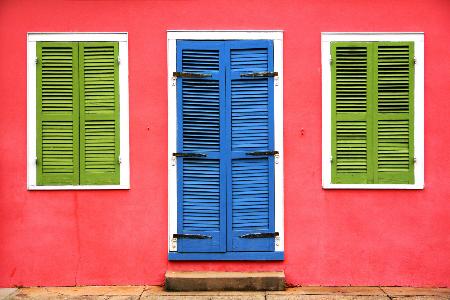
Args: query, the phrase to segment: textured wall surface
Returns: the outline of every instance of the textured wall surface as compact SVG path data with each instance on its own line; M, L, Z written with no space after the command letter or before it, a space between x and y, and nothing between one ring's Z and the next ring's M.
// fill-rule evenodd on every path
M0 283L2 287L18 285L162 284L165 270L285 270L289 284L318 285L379 285L450 286L450 158L448 151L450 140L449 114L450 68L450 0L314 1L209 1L197 0L157 1L4 1L0 2L0 88L1 94L0 129ZM167 262L167 102L166 33L167 29L284 29L285 223L285 262ZM401 191L321 190L321 90L320 33L327 31L425 31L425 190ZM26 191L26 32L102 32L125 31L129 33L129 52L131 187L130 191Z

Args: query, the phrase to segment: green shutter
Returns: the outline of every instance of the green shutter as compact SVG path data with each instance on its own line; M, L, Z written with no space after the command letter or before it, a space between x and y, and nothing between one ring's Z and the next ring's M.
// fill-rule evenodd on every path
M77 185L79 181L79 125L78 80L78 43L64 42L37 42L37 149L37 185Z
M414 145L413 141L414 131L414 110L413 106L414 76L413 42L337 42L331 44L332 68L332 183L343 184L360 184L364 183L389 184L414 184Z
M80 70L80 185L120 184L119 151L120 147L119 134L119 103L118 42L84 42L79 45Z
M414 122L414 94L414 51L412 42L379 42L374 45L376 65L377 69L375 76L377 97L375 99L377 108L374 112L374 123L376 130L375 149L374 153L377 163L375 177L375 183L398 184L414 184L414 145L413 140Z
M332 44L331 48L332 60L331 64L332 76L332 183L342 184L347 183L369 183L372 179L372 163L368 149L372 148L371 129L371 104L369 100L370 86L369 74L372 67L369 59L371 51L368 43L361 43L337 42Z

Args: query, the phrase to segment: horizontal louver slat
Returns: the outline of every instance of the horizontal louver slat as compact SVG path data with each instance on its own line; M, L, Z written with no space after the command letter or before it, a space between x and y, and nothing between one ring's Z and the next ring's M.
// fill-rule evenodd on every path
M260 159L241 159L233 160L232 165L232 229L248 231L267 230L269 229L269 161L267 157Z
M250 72L262 72L268 70L268 48L256 49L231 49L231 71Z
M58 173L74 173L74 161L73 125L71 121L42 121L42 172L51 174Z
M388 172L409 171L409 122L400 120L380 120L378 123L378 172Z
M41 96L42 102L42 112L71 112L73 108L73 63L72 56L73 54L72 47L51 47L50 45L42 48L42 92Z
M184 158L182 170L183 182L182 197L183 195L183 231L220 231L220 165L219 160L199 159L192 159Z
M89 120L85 122L85 169L92 172L115 172L116 165L115 152L116 147L115 140L115 121L91 121Z
M336 112L366 112L367 108L367 47L336 47L336 76L335 80L336 84Z
M408 45L396 46L380 45L378 48L378 112L387 113L405 112L406 114L409 110L409 91L410 93L409 80L410 64L409 49Z
M336 127L336 148L337 156L336 169L337 173L367 173L367 129L365 121L338 121Z
M232 80L231 87L231 115L232 151L241 151L261 149L268 149L269 145L269 96L268 79L256 79L251 80Z
M184 49L182 52L182 68L184 72L198 72L219 71L219 50L202 50L198 49L194 50L190 50Z
M84 49L84 101L85 113L89 114L99 112L114 112L115 108L115 61L114 46L108 46L86 47Z
M219 151L220 147L220 96L219 81L215 80L207 80L183 79L182 86L182 107L183 129L183 147L184 151Z

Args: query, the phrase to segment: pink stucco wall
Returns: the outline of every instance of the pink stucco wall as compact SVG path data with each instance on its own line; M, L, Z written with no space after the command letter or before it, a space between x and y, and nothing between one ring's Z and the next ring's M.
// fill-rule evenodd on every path
M450 60L450 0L308 1L269 0L265 1L158 1L4 1L0 4L0 286L119 284L162 284L165 270L285 270L289 284L318 285L377 285L450 286L450 128L449 124ZM167 262L167 177L166 160L167 146L166 29L284 29L285 94L284 103L286 260L281 262ZM321 88L320 33L324 31L425 31L425 190L401 191L321 190ZM125 31L129 33L131 185L130 191L26 191L26 32L48 32L85 31Z

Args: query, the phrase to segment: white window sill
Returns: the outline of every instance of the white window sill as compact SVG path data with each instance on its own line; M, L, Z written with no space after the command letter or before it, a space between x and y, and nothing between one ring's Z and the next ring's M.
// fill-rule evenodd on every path
M322 185L323 189L392 189L415 190L424 189L424 184L335 184L327 183L329 184L324 184Z
M90 185L68 186L37 186L33 185L26 188L29 190L127 190L131 189L129 185Z

